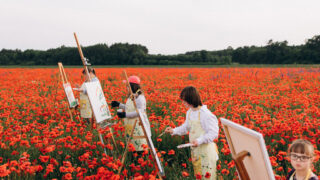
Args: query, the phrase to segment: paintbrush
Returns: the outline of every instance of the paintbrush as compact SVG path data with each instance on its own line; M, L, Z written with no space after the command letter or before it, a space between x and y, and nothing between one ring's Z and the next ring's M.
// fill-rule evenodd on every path
M161 133L158 137L159 138L160 137L164 134L165 134L165 131Z
M161 133L158 137L158 138L165 134L165 131ZM166 126L165 129L167 128Z

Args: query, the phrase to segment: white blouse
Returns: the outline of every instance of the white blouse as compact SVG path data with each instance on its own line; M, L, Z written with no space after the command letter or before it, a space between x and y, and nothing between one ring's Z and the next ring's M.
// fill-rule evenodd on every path
M199 112L200 110L200 119L201 127L204 129L205 133L197 139L198 145L213 142L214 139L218 138L219 132L218 120L216 116L209 110L208 110L206 105L203 105L200 109L195 111L190 108L187 112L186 117L186 121L180 126L173 129L173 131L172 135L183 135L187 134L190 130L189 121L188 117L191 119L198 119Z
M137 108L140 112L141 115L145 117L142 119L146 124L146 130L148 134L149 137L151 137L151 130L150 123L147 116L146 111L146 99L144 95L142 94L136 98L136 102ZM126 118L133 118L138 117L138 115L136 111L132 111L134 112L126 112ZM125 104L120 103L119 108L125 110L126 106Z
M142 94L140 95L136 98L136 102L137 108L141 110L142 112L146 112L146 99L144 95ZM127 118L131 118L138 117L138 115L135 111L133 112L126 112L126 116ZM120 103L119 107L120 109L124 109L125 111L125 104Z

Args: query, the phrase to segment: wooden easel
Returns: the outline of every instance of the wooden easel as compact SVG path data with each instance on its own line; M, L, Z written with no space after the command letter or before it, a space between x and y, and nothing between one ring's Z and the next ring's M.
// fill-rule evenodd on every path
M63 63L59 62L58 65L61 79L63 84L69 83L68 82L68 80L62 64ZM73 113L75 113L76 115L75 108L74 106L72 109L71 104L70 105L68 99L66 99L69 105L68 107L68 111L71 119L73 122ZM79 114L78 117L80 120Z
M137 138L145 138L148 143L147 133L145 128L142 124L142 120L136 104L136 98L133 93L129 83L127 75L125 70L124 69L124 73L126 80L126 84L129 90L129 96L132 100L137 114L138 114L139 122L142 126L141 126L143 130L144 135L142 136L133 136L135 128L135 127L137 124L137 120L134 121L134 124L132 129L131 134L126 143L126 147L123 156L122 155L121 165L118 171L118 174L120 174L123 167L124 166L124 162L128 152L128 147L132 139ZM151 152L151 148L149 146L150 154L152 155L154 163L157 168L157 173L160 179L162 180L162 176L161 176L159 168L156 162L156 160L155 155Z
M87 65L88 66L92 64L89 64L88 59L84 57L82 50L78 41L78 39L76 33L74 33L74 38L75 38L78 49L83 65L84 65L85 71L89 79L90 82L91 80L90 73L89 73ZM109 127L109 130L111 134L113 143L114 144L114 148L117 150L116 142L115 141L111 127ZM102 136L98 130L98 132L101 143L105 146ZM97 124L98 126L103 129L107 127L108 126L99 126L98 122ZM95 118L91 118L92 129L93 131L93 119ZM105 147L104 148L104 151L106 155L107 155ZM92 112L94 113L93 109Z
M242 151L239 153L238 154L235 153L235 150L232 143L229 144L232 154L235 154L236 154L235 156L232 155L232 158L235 162L236 167L239 175L241 179L242 180L250 180L249 176L245 167L243 163L243 159L247 156L250 156L250 153L247 151ZM226 132L225 134L228 140L228 142L232 142L230 137L228 127L224 127L224 129Z
M242 180L250 180L249 176L245 167L243 163L243 159L247 156L250 156L250 153L247 151L241 151L241 152L235 155L235 157L233 157L234 162L235 160L236 167L238 170L239 175Z

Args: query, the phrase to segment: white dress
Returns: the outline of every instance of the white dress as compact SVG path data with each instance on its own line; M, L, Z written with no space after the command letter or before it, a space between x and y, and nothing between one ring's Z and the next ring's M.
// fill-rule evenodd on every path
M191 154L192 160L195 176L198 174L202 175L202 179L209 179L214 180L216 177L216 162L218 159L218 152L217 147L213 140L218 137L219 128L218 125L218 121L216 117L208 110L206 106L202 106L199 110L194 111L190 109L188 110L186 120L182 126L178 127L173 130L173 135L185 135L189 130L189 141L191 142L197 139L199 146L197 147L191 147ZM210 173L210 178L205 178L206 173Z

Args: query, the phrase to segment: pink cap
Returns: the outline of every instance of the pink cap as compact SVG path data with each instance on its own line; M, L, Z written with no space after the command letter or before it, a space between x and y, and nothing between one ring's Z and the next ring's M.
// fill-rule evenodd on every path
M129 83L141 84L140 83L140 78L137 76L130 76L128 79ZM122 81L125 82L126 82L126 80Z

